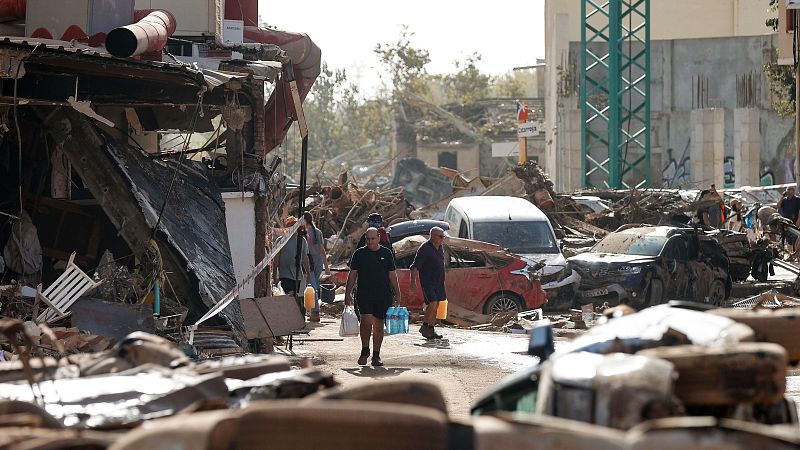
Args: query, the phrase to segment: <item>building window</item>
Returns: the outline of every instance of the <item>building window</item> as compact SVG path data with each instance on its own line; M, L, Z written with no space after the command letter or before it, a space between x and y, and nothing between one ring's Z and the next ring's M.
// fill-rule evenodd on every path
M457 164L457 156L456 152L438 152L438 167L444 167L457 170L458 169Z
M790 33L794 32L796 23L796 16L795 14L796 10L786 10L786 33Z

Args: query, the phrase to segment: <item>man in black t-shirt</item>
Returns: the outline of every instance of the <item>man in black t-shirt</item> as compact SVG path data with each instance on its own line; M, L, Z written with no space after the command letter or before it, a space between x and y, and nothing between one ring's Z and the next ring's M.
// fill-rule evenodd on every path
M355 251L349 263L350 269L347 282L345 297L345 305L353 305L352 293L353 289L357 284L358 293L357 300L361 315L360 332L362 350L357 364L365 365L370 353L369 344L371 336L374 347L371 364L375 366L383 366L380 356L380 348L382 343L384 322L388 308L393 304L397 305L400 301L400 292L398 280L395 271L395 263L391 252L379 244L378 230L372 226L366 233L366 246L360 248Z

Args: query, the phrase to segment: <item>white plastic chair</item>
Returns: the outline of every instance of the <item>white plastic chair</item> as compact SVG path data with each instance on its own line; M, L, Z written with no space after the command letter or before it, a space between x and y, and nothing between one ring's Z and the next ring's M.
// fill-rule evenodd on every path
M37 288L37 302L40 300L49 306L37 317L36 322L49 322L55 319L66 317L69 313L68 310L73 305L76 300L100 284L95 282L77 266L73 263L75 254L73 251L69 259L64 273L42 293L41 288L41 283Z

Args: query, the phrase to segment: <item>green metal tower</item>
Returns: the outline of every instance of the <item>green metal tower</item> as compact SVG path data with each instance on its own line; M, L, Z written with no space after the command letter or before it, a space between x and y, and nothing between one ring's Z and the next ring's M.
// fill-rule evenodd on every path
M582 157L584 174L583 187L627 188L651 186L650 149L650 0L582 0L581 67Z

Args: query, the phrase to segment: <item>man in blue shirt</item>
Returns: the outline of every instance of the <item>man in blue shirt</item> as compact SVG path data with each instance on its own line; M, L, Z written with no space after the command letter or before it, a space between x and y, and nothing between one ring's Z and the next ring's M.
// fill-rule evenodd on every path
M791 186L785 190L783 195L777 204L777 208L782 216L792 221L793 224L797 224L800 211L800 198L795 195L795 187Z
M419 278L423 293L425 305L424 314L424 322L419 331L427 339L438 339L443 337L435 332L437 310L440 301L446 300L445 283L444 248L443 249L444 231L438 227L433 227L430 231L429 239L418 248L415 258L411 266L411 275L410 288L413 293L416 289L416 279Z

